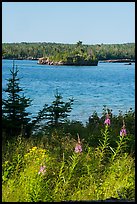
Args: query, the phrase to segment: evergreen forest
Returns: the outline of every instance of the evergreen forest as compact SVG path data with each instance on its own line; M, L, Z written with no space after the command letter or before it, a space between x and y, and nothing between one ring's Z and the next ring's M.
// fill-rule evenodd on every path
M80 60L86 59L85 60L91 59L94 60L108 60L113 59L111 60L118 59L129 59L134 61L135 59L135 43L112 44L103 44L87 45L82 43L82 41L79 41L74 44L69 44L44 42L30 43L25 42L17 43L3 43L2 46L2 58L5 59L32 59L36 60L39 58L43 57L47 57L51 60L55 61L59 61L64 60L62 61L72 60L72 57L76 60L80 58Z

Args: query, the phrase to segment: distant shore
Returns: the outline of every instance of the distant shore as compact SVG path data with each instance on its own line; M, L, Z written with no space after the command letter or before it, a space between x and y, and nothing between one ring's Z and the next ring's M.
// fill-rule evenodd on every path
M121 63L131 63L136 61L133 59L110 59L108 60L102 60L99 62L110 63L118 63L116 62Z
M100 60L99 58L98 62L105 63L118 63L116 62L121 63L127 63L132 62L130 63L135 62L135 59L114 59ZM3 58L2 56L2 59L11 60L39 60L39 58Z

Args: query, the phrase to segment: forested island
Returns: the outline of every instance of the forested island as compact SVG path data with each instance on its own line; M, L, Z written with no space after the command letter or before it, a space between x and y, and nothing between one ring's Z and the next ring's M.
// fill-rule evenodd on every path
M98 61L111 62L116 62L116 60L123 62L134 62L135 60L135 43L113 44L104 44L88 45L82 44L82 41L79 41L75 44L71 44L55 43L45 42L29 43L25 42L17 43L3 43L2 46L2 58L5 59L19 59L38 60L38 63L42 64L57 65L97 65Z

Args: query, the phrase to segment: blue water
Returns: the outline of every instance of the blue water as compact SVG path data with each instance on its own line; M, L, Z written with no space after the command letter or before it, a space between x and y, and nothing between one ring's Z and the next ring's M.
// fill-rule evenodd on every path
M37 61L25 60L16 60L15 63L19 70L18 77L22 79L20 79L20 84L24 91L26 97L30 97L33 101L32 100L32 105L28 109L32 114L32 116L36 116L38 111L42 109L45 103L50 105L55 98L54 97L57 88L59 93L61 93L64 101L68 101L69 98L74 98L74 104L73 104L69 119L72 120L76 120L80 121L84 123L88 121L88 117L93 114L94 111L98 111L97 112L100 117L102 112L104 104L110 109L112 109L112 114L118 114L120 109L124 113L130 109L130 108L135 109L135 63L132 63L132 65L126 65L123 63L103 63L99 62L97 66L60 66L38 65ZM13 60L2 60L2 88L5 88L7 83L6 79L10 78L10 69L12 68ZM2 91L2 97L5 98L7 97L6 93Z

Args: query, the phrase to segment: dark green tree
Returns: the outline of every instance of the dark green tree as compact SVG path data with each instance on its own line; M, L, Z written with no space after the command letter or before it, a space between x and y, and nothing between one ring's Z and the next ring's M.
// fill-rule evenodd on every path
M78 41L76 44L77 47L81 47L82 45L82 41Z
M2 115L3 131L7 133L7 135L14 136L15 134L15 136L21 133L22 130L22 134L26 134L26 133L30 119L28 116L31 114L26 111L26 108L30 106L31 102L30 98L26 98L23 93L21 97L20 91L21 92L24 90L20 87L19 83L19 79L20 80L17 75L19 71L16 65L16 69L15 70L14 60L13 63L13 67L11 71L10 69L11 74L11 78L7 79L8 83L7 84L7 88L4 89L4 91L8 93L8 95L7 99L3 99L2 102Z
M72 107L71 107L73 103L74 99L69 99L69 101L68 102L64 102L62 99L64 98L57 91L55 95L55 99L52 103L52 104L48 106L46 103L41 111L39 111L38 116L31 122L36 125L41 122L46 121L44 124L44 125L49 126L56 127L60 124L64 123L67 118L70 114Z

